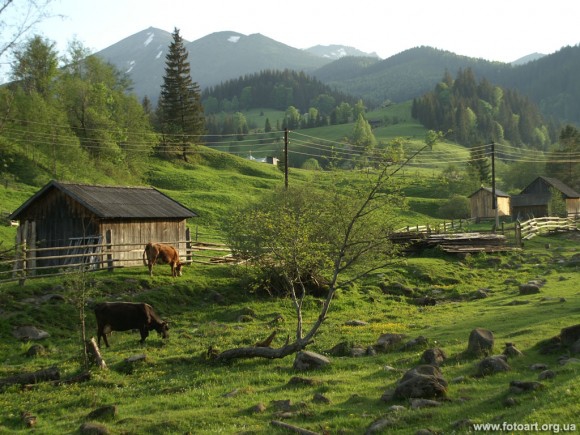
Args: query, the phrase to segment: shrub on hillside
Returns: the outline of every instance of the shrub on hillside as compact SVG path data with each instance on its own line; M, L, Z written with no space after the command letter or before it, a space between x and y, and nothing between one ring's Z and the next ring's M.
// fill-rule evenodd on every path
M459 195L453 195L439 208L438 213L441 218L446 219L462 219L470 217L470 206L469 199L463 196Z

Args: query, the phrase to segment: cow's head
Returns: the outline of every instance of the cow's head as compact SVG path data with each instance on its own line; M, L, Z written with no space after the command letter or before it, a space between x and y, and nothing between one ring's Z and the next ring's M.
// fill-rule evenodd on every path
M161 334L164 339L165 339L169 338L168 329L169 331L169 326L167 322L166 321L162 321L155 326L155 330L160 334Z
M177 276L180 277L182 276L182 269L183 263L179 262L176 265L175 269L176 273Z

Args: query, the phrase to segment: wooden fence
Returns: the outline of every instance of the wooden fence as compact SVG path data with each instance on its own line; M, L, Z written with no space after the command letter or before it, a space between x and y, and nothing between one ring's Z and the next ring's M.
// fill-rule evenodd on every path
M13 258L6 260L0 261L0 283L17 280L22 284L29 278L56 276L65 274L73 270L95 271L104 270L113 271L114 269L132 266L142 265L143 244L130 244L124 243L120 245L101 243L78 245L70 246L43 248L30 247L23 243L3 252L3 258ZM181 256L181 261L186 264L196 263L203 264L221 264L235 262L230 249L222 243L195 241L173 241L165 242L177 247L186 246L179 251L186 254ZM39 266L37 263L47 260L58 260L59 265ZM129 257L123 254L124 259L118 258L121 253L125 254L130 253ZM43 255L49 252L51 255Z
M528 240L538 235L557 232L578 231L580 228L580 219L576 218L542 217L528 220L524 222L516 222L516 239L519 240L519 245L524 240Z

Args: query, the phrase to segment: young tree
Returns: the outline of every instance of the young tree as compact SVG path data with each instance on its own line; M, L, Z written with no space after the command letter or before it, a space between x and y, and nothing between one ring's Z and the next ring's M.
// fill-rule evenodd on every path
M15 49L11 75L13 80L18 81L20 86L29 94L36 92L44 98L48 98L50 94L50 90L58 71L58 54L55 49L55 43L43 38L39 36L34 36L28 40L22 49L16 50Z
M281 189L261 201L233 214L224 226L230 246L237 255L252 260L258 270L267 272L270 280L291 297L296 317L296 329L294 339L279 348L257 346L231 349L218 354L217 359L223 361L250 357L281 358L301 350L309 345L327 317L330 305L336 292L350 283L389 264L399 249L389 240L396 222L391 210L401 204L402 198L391 184L391 177L403 167L416 155L431 145L440 135L426 137L425 146L395 169L388 164L382 165L376 174L368 174L364 183L346 187L341 183L334 183L343 187L332 190L316 191L310 187ZM311 282L326 281L326 298L316 319L308 331L304 331L302 307Z
M188 153L191 149L193 141L205 133L205 127L203 109L201 104L200 89L198 83L193 81L191 77L187 51L177 27L172 34L173 40L170 45L166 60L165 73L162 84L158 110L159 119L163 136L163 151L179 150L184 161L188 161Z

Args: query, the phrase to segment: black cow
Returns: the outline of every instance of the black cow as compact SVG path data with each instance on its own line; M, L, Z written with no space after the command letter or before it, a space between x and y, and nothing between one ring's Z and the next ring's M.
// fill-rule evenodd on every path
M109 346L106 334L112 331L125 331L135 329L139 329L141 336L140 344L143 344L150 331L155 330L165 338L168 338L168 324L157 316L150 304L142 303L119 302L105 302L96 304L94 309L96 317L98 330L97 333L99 347L102 336L107 347Z

